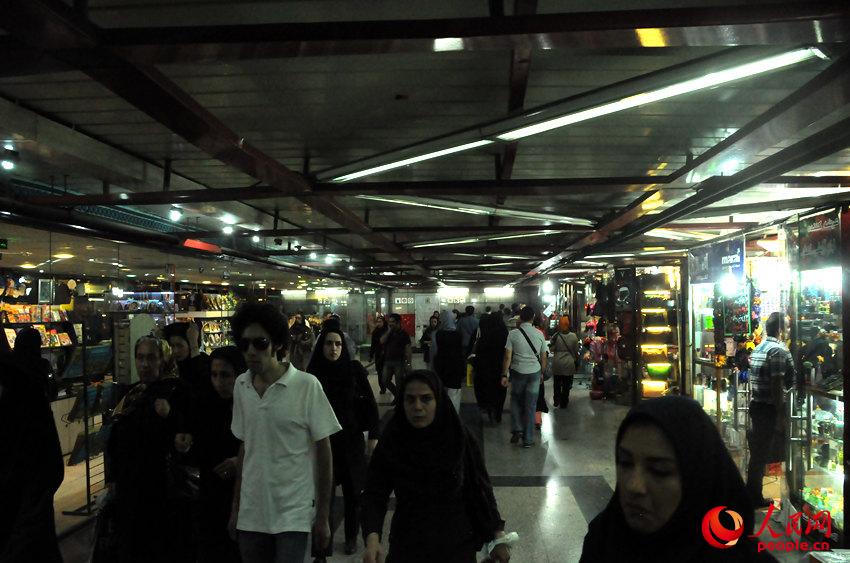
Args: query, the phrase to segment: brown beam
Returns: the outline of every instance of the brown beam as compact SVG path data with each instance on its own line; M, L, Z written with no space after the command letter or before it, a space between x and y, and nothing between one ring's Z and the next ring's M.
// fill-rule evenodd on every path
M299 195L310 192L310 186L302 175L290 170L271 157L248 143L156 69L150 66L139 66L129 62L100 42L104 31L91 24L59 0L6 0L2 5L4 19L0 23L11 36L33 48L51 51L60 59L80 70L120 97L208 154L242 172L279 189L281 194ZM329 197L308 203L313 209L355 232L373 244L403 260L413 263L412 257L392 241L372 232L358 217Z
M734 6L586 12L499 17L393 21L389 20L338 22L136 28L111 28L102 32L105 43L131 59L144 64L159 64L269 58L403 52L434 52L434 38L461 38L464 50L506 50L529 43L536 48L603 48L644 47L637 29L656 28L664 46L708 46L769 45L841 42L848 39L846 20L850 15L847 2L789 2L780 9L770 5Z

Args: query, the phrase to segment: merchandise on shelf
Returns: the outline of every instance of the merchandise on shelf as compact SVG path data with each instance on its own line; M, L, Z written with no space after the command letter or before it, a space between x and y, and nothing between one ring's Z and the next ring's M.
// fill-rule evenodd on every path
M218 320L203 321L201 330L202 336L202 347L207 350L211 350L217 348L234 344L229 320L224 319Z
M22 305L1 303L3 324L8 325L3 327L3 334L9 349L14 348L18 333L29 325L40 333L42 342L42 348L57 348L73 345L73 340L67 330L68 315L66 311L57 306L45 305Z
M203 294L203 305L205 310L218 311L231 311L237 309L238 301L233 293L221 294L223 295L211 294Z

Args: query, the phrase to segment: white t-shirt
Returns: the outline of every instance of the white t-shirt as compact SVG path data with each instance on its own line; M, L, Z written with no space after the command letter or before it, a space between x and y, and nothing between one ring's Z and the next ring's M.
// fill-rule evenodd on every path
M232 424L231 429L235 437L244 442L245 452L242 472L241 493L237 526L238 530L275 534L285 532L310 532L315 514L315 443L339 431L341 427L319 382L314 376L295 368L290 364L284 375L269 387L261 398L252 385L253 375L250 370L239 376L235 382Z

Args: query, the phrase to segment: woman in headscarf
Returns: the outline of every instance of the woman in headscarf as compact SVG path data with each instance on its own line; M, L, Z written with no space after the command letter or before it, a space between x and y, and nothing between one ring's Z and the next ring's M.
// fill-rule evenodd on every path
M120 552L115 560L119 563L146 563L152 561L163 563L192 561L195 557L194 536L192 529L192 499L182 494L181 483L174 483L173 465L180 462L179 451L188 451L193 437L187 433L191 392L187 383L178 377L170 347L166 341L150 336L139 338L135 345L135 359L139 381L119 403L113 414L113 422L105 452L106 479L116 506Z
M456 328L456 321L454 317L454 313L444 309L440 315L441 325L434 335L432 341L432 355L433 371L437 373L449 397L457 412L459 412L461 397L461 389L466 373L466 357L464 353L461 334Z
M201 423L196 431L194 449L198 457L201 481L201 500L199 558L200 563L232 563L240 561L238 544L230 538L227 529L231 511L238 452L240 443L231 432L234 387L236 378L248 369L240 349L232 345L215 349L211 354L211 383L216 395L208 403L199 417Z
M213 393L210 382L210 357L199 350L199 333L195 322L177 322L166 326L163 332L163 336L170 346L172 353L180 378L189 383L198 399L206 400L211 398Z
M384 351L381 339L388 329L384 316L378 315L375 321L376 325L371 334L371 345L369 357L370 362L374 361L378 376L380 394L385 394L387 389L387 382L383 379L384 355Z
M290 331L289 362L299 370L305 370L310 358L315 342L315 336L312 329L308 325L302 313L298 312L294 317Z
M57 395L57 386L52 365L49 360L41 356L42 339L41 335L37 330L31 327L26 327L19 331L16 338L13 353L15 361L22 370L37 378L38 383L48 400L52 401Z
M307 370L319 380L343 430L331 436L334 484L341 486L344 500L345 553L351 556L356 550L359 527L359 502L366 471L366 446L362 432L369 431L369 452L375 448L379 419L377 407L372 390L368 382L366 370L359 361L350 358L343 333L336 325L321 332ZM322 563L333 554L333 531L337 526L331 522L331 538L326 549L313 552L315 562ZM333 511L334 495L331 495L331 515Z
M431 348L431 344L433 339L433 335L439 327L439 317L432 317L429 320L429 325L424 328L422 335L419 341L423 352L423 360L427 365L430 364Z
M550 341L549 348L553 355L553 375L554 395L553 400L555 408L568 408L570 393L576 371L576 363L579 356L579 344L578 337L571 330L571 323L568 315L564 315L559 319L558 330Z
M400 390L401 398L372 458L363 495L363 532L366 548L363 559L365 563L384 561L381 539L390 493L395 492L396 507L392 522L386 563L474 563L483 544L503 535L504 522L501 518L479 446L461 422L436 374L427 370L415 370L407 375ZM505 563L511 558L508 545L496 545L489 555L493 561Z
M755 543L749 538L754 522L754 512L739 471L730 456L715 426L699 404L691 399L679 396L669 396L641 402L629 412L618 430L615 453L617 478L616 490L609 504L591 523L583 544L582 563L671 563L775 561L765 552L757 556ZM733 548L722 549L714 548L703 538L702 523L707 513L716 506L736 512L741 518L742 534ZM731 519L723 527L736 530Z
M507 390L501 383L501 375L508 332L501 315L495 313L482 316L479 326L479 333L475 346L475 367L474 386L476 399L480 408L487 413L490 421L501 422Z

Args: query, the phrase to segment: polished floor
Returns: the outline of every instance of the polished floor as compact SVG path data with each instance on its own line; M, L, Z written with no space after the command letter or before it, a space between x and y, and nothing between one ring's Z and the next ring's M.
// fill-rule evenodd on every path
M523 563L571 563L579 560L588 522L602 510L611 497L615 480L614 451L613 444L617 428L629 408L606 401L591 401L585 381L578 381L574 386L569 407L565 409L551 409L551 382L546 384L551 412L543 415L543 423L534 448L524 449L510 444L510 417L507 407L501 425L490 423L476 408L471 388L464 389L461 413L463 420L479 438L507 531L518 532L520 539L513 549L512 561ZM92 527L88 526L66 538L61 544L66 563L86 563L89 559ZM342 556L342 533L338 528L335 545L336 555L328 560L334 563L362 562L362 555ZM377 378L373 372L370 376L383 415L389 408L390 394L377 395ZM393 513L390 509L385 524L387 531ZM782 560L798 561L796 557ZM414 364L421 364L417 356Z

